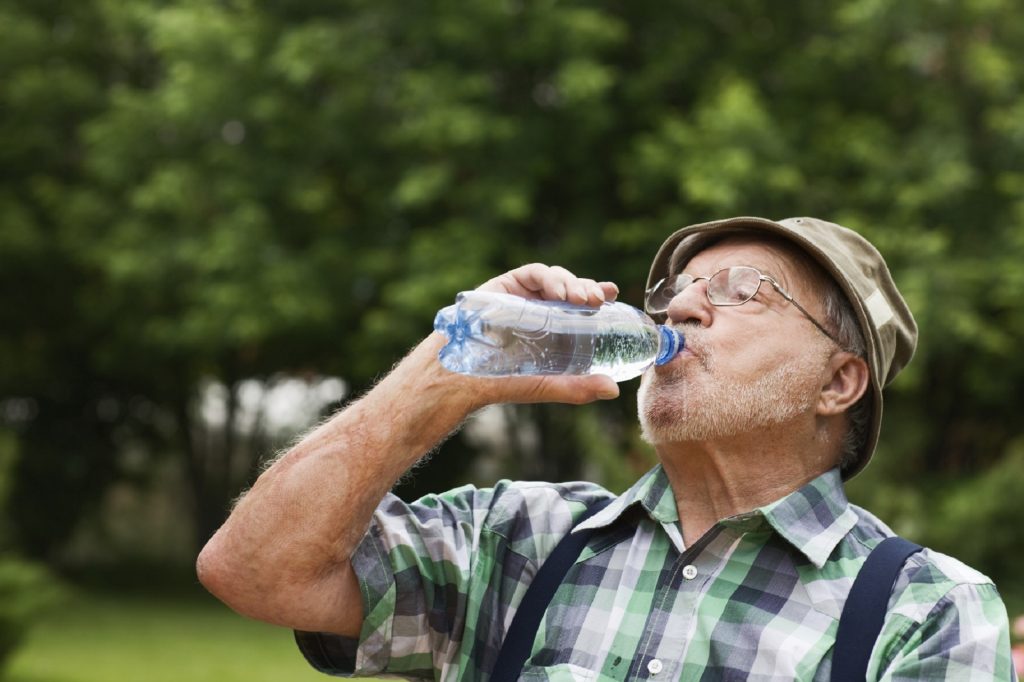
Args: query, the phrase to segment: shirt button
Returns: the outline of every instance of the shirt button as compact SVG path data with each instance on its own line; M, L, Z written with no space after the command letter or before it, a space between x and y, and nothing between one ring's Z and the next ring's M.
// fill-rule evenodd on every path
M663 670L663 663L658 659L653 659L648 662L647 667L648 670L651 675L656 675Z
M694 565L688 565L683 568L682 575L686 580L690 580L694 579L697 575L698 571Z

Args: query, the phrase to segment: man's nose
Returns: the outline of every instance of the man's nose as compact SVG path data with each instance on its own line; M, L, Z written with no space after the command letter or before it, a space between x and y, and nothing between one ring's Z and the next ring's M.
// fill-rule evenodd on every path
M688 286L681 292L672 298L666 311L668 322L675 324L695 323L705 328L711 324L713 312L713 306L707 296L707 280L697 280Z

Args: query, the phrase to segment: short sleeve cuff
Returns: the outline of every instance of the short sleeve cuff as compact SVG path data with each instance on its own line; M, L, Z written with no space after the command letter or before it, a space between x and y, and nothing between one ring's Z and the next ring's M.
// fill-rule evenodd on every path
M295 631L294 637L300 651L312 667L321 672L332 675L348 676L354 673L355 669L358 639L328 633Z
M295 631L295 638L299 649L310 664L318 671L337 676L366 675L378 674L386 670L391 654L390 647L396 600L395 580L386 549L380 539L381 532L374 521L350 560L359 582L364 617L362 629L358 639L331 633Z

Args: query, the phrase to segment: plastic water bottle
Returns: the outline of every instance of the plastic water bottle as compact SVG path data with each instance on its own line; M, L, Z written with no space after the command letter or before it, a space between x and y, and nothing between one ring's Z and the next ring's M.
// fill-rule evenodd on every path
M433 327L449 339L439 354L440 363L450 371L477 376L564 375L606 374L618 382L637 377L652 364L665 364L685 346L683 336L676 330L657 324L642 311L623 303L606 303L598 307L528 299L502 293L471 291L458 294L455 304L438 311Z

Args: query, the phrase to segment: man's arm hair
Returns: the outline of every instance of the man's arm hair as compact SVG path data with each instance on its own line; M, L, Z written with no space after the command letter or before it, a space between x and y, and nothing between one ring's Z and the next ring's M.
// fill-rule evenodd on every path
M196 559L199 580L212 593L242 615L295 629L358 636L363 621L362 600L350 559L367 530L376 507L402 474L453 432L471 412L485 405L500 402L554 402L583 403L617 396L618 388L610 378L598 375L582 377L522 377L502 379L482 379L449 373L436 360L444 338L432 333L368 393L310 432L264 471ZM601 285L576 278L565 270L534 264L514 271L483 285L489 289L593 304L615 296L614 285ZM565 294L579 289L583 285L583 295Z
M432 450L478 406L479 399L463 379L446 375L434 359L442 341L433 336L420 345L372 390L309 433L270 465L237 504L228 519L199 554L197 565L198 578L212 593L243 615L293 628L357 635L362 622L362 602L349 560L369 524L374 509L398 478L426 453Z

